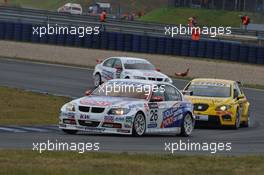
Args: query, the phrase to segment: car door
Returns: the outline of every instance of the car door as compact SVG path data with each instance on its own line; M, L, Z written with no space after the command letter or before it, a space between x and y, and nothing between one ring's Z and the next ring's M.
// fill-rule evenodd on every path
M115 58L110 58L106 60L105 60L102 67L101 77L103 82L105 82L114 78L115 77L115 73L116 69L114 68L113 67L115 60Z
M149 102L148 103L148 108L149 108L146 120L147 126L147 130L151 132L160 132L160 125L162 121L162 110L163 112L166 108L166 105L164 91L160 86L154 91L153 91ZM158 99L160 100L157 100Z
M181 118L182 118L182 112L180 108L178 107L181 105L182 101L182 96L180 92L174 86L170 85L165 85L165 94L164 92L166 107L162 112L162 120L160 126L165 129L170 128L179 127Z

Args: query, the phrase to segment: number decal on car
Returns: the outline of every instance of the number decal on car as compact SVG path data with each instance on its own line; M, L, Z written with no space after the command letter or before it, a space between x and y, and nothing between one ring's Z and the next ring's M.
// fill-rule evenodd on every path
M151 115L150 120L151 121L155 122L154 121L156 122L158 119L158 111L156 108L155 110L151 110L150 113L150 117Z

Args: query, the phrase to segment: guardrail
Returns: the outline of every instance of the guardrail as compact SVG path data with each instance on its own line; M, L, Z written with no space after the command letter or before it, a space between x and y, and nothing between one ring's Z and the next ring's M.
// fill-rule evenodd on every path
M48 23L58 24L81 25L98 25L100 24L98 16L82 15L77 15L63 14L55 12L43 10L39 10L23 8L16 8L12 7L0 6L0 19L5 20L19 22L24 22L39 23L43 24ZM169 25L157 23L153 23L140 21L131 21L109 18L104 24L107 31L115 31L127 33L128 32L139 34L142 34L155 36L164 35L164 27ZM236 35L257 36L256 41L258 38L263 38L264 34L264 31L247 30L247 31L236 28L232 28L232 35ZM214 39L222 39L221 36ZM202 37L207 38L207 35ZM183 37L189 37L188 35Z
M199 57L204 58L218 59L257 64L264 64L264 47L252 46L242 44L234 42L227 42L215 40L203 39L199 41L194 41L184 38L170 38L154 36L149 36L136 34L116 32L102 32L98 35L92 34L81 38L77 35L54 35L46 35L40 38L38 34L34 36L32 26L37 25L28 23L0 21L0 40L11 40L38 43L59 45L66 46L72 46L88 48L102 49L137 52L144 53L173 55L184 56L190 56L199 59Z

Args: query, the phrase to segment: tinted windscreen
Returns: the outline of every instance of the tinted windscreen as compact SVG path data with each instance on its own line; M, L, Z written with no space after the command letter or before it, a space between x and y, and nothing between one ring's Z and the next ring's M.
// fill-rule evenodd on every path
M137 69L141 70L139 69L146 70L155 70L155 68L152 64L144 63L137 63L129 64L125 63L124 65L125 69Z
M189 86L187 90L190 91L192 91L193 95L193 96L197 96L214 97L230 97L231 95L231 89L230 85L223 84L219 83L206 83L202 82L204 83L193 83Z

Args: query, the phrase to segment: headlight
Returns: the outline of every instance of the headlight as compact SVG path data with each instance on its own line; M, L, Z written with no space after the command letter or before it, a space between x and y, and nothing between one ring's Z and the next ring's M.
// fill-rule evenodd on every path
M223 105L219 106L214 110L219 111L226 111L230 109L232 107L229 105Z
M145 80L147 78L139 76L134 76L134 79L140 79Z
M67 110L65 111L70 111L74 112L75 110L75 105L72 103L68 103L65 108Z
M111 115L124 115L130 112L130 109L126 108L113 108L109 110L108 114Z
M170 78L166 78L165 81L165 82L172 83L172 80Z

